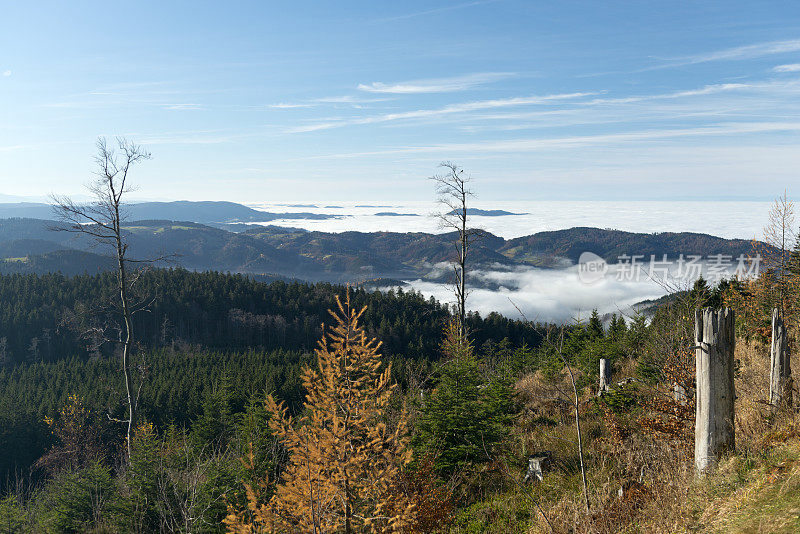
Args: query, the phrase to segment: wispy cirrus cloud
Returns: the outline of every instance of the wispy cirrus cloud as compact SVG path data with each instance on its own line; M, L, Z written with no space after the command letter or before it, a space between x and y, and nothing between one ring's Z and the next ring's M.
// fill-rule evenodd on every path
M18 150L27 148L32 145L9 145L7 146L0 146L0 152L5 152Z
M9 77L12 75L12 71L7 69L2 72L2 76L5 77Z
M762 82L713 84L693 89L662 93L565 101L556 107L487 112L449 116L446 121L461 123L460 130L473 133L489 131L512 131L557 128L578 125L616 125L641 122L652 126L658 122L666 120L672 122L680 118L696 123L712 118L722 118L760 121L781 120L790 114L800 112L800 79L782 79ZM444 117L437 117L438 122L444 121Z
M145 145L206 145L228 143L242 137L241 135L226 134L218 130L197 130L199 131L173 132L137 135L137 140Z
M796 63L794 64L787 64L775 66L772 70L775 72L800 72L800 63Z
M504 98L453 104L438 108L387 113L362 117L318 120L312 123L289 128L287 133L296 133L311 132L351 126L387 123L397 121L449 117L453 120L466 120L475 112L498 110L505 108L558 103L569 108L560 108L557 112L565 112L575 108L600 108L611 109L625 105L640 104L659 100L676 101L728 93L736 93L759 92L772 95L795 94L800 90L800 80L795 79L760 82L711 84L696 88L662 93L615 97L599 96L605 91L571 93L537 96ZM476 118L486 120L515 118L510 115L494 115L480 114ZM608 122L627 122L626 117L612 118ZM699 106L694 112L701 113L704 108ZM709 106L705 99L701 105ZM626 113L630 113L630 109L626 108ZM585 99L591 96L598 98ZM636 113L629 116L635 118Z
M621 104L643 102L657 100L664 100L679 99L698 96L704 96L732 92L757 90L780 91L787 89L800 89L800 80L738 83L709 84L698 88L646 95L636 95L627 97L605 98L599 98L580 103L584 105L609 104Z
M658 120L659 113L669 117L696 117L717 115L740 114L751 116L758 114L776 120L784 118L789 109L796 108L793 104L800 95L800 78L743 83L710 84L699 88L647 95L637 95L628 97L604 98L575 102L572 108L557 110L564 113L596 108L608 114L605 122L629 122L639 120L646 117L650 120ZM508 114L501 116L490 117L503 120L513 118ZM483 114L482 118L490 118ZM756 103L754 97L759 97ZM585 113L582 118L588 118Z
M800 39L790 39L792 40L773 41L723 49L715 51L680 57L666 59L666 63L650 67L642 70L653 70L718 61L733 61L753 59L773 55L800 51Z
M690 137L715 137L759 133L800 132L800 122L780 121L754 123L731 122L708 125L700 127L651 129L619 133L578 136L526 138L464 143L453 143L400 147L375 151L351 153L340 153L316 156L307 159L346 158L355 158L373 156L411 154L444 154L519 153L564 148L573 148L585 146L619 146L638 142L657 141Z
M365 104L389 101L391 99L387 97L371 97L367 98L351 95L340 95L338 96L331 96L312 99L312 102L318 103L347 104Z
M546 104L562 100L580 98L593 95L598 93L577 92L539 96L517 97L469 102L449 105L440 108L416 110L404 112L389 113L378 115L333 121L328 121L290 128L287 133L296 133L317 131L354 125L360 125L384 123L400 120L427 118L460 113L516 106L542 104Z
M204 109L202 105L190 103L183 103L181 104L172 104L164 106L164 109L171 110L199 110Z
M294 103L278 102L280 103L272 104L268 105L269 108L274 109L291 109L306 108L315 106L317 104L311 103Z
M436 8L390 17L374 20L373 23L384 22L391 22L409 19L422 16L457 10L465 8L497 2L498 0L477 0L479 1L474 1Z
M438 93L462 91L486 84L517 76L514 72L486 72L484 73L475 73L459 76L442 78L424 79L393 83L374 82L367 84L360 84L356 87L362 91L374 93L405 94Z
M365 98L353 95L340 95L334 96L320 97L298 102L281 102L266 106L271 109L296 109L317 107L326 104L348 104L357 107L367 104L380 102L384 102L391 99L386 97L374 98Z

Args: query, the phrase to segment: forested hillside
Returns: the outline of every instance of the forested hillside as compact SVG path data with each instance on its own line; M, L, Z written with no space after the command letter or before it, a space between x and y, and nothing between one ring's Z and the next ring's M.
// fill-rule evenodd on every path
M689 309L730 304L742 310L740 332L760 332L764 312L744 313L740 299L767 298L757 285L725 284L712 289L701 281L690 291L662 304L649 324L642 316L629 324L615 316L605 329L596 314L585 324L569 328L527 324L498 317L469 319L470 339L464 345L442 305L405 292L383 294L351 290L349 310L367 306L358 320L386 342L373 357L398 385L380 408L392 430L409 426L392 442L403 455L413 453L413 461L392 471L403 485L384 487L382 497L398 506L416 503L403 514L404 532L515 532L527 524L539 532L575 526L586 532L616 532L628 521L636 521L632 532L653 531L648 510L659 506L671 524L685 524L682 515L695 498L711 499L682 475L693 426L693 411L659 399L670 396L675 380L691 380L692 359L680 349L691 326ZM6 361L0 373L0 462L5 498L0 500L0 519L17 531L222 532L269 520L268 507L250 517L250 506L279 506L269 496L291 490L283 486L293 449L281 453L276 417L300 417L303 425L314 425L303 415L318 408L308 388L330 387L339 382L309 382L309 369L330 369L310 350L323 335L318 322L336 326L326 311L348 295L344 287L324 284L260 283L239 275L156 269L142 278L142 288L164 295L137 324L143 340L131 364L137 389L138 424L128 468L118 466L124 450L124 429L113 421L124 417L117 350L69 353L74 337L38 345L38 355L27 349L23 361ZM76 301L75 309L113 297L110 275L75 277L1 276L4 335L47 324ZM763 441L764 424L758 402L758 352L764 339L758 333L742 343L739 394L743 412L737 445L752 455L738 482L712 481L745 491L763 469L775 469L775 453L797 458L791 426L784 441ZM584 439L583 459L578 459L569 378L574 378ZM599 359L608 360L615 384L607 395L596 396ZM536 451L548 451L542 482L522 480ZM585 461L592 515L582 512L579 461ZM354 351L367 339L354 336ZM288 518L294 509L273 509ZM616 498L619 486L632 493Z
M582 227L570 228L572 229L544 232L509 240L504 243L500 250L505 255L520 262L537 261L540 256L549 256L563 257L577 263L580 254L587 251L595 253L610 263L616 263L621 255L639 254L648 259L653 255L659 260L664 254L671 258L676 258L680 255L697 255L706 257L717 254L731 255L734 259L741 254L750 254L754 248L752 240L736 239L725 239L705 234L686 232L666 232L647 234L605 229Z
M451 260L454 233L434 234L414 232L344 232L340 233L314 232L274 226L223 224L214 227L194 222L175 222L171 220L139 220L126 223L125 231L132 255L137 259L166 258L162 266L174 265L194 270L217 270L285 278L346 283L361 283L375 278L445 280L446 276L435 265ZM485 232L470 250L472 268L499 270L525 266L560 267L577 261L582 252L592 252L612 263L633 251L644 256L677 258L680 254L707 256L722 254L734 257L752 252L751 241L725 239L703 234L687 233L644 234L592 228L572 228L507 240ZM65 274L95 273L113 264L104 258L90 239L52 230L60 225L56 222L38 219L0 219L0 273L36 273L61 272Z
M238 350L255 348L267 350L310 351L316 346L334 296L343 294L345 287L322 283L281 282L263 283L244 276L210 272L200 273L179 269L154 269L143 273L137 284L137 295L147 307L134 317L138 343L149 349L176 346L193 346L217 350ZM111 311L114 297L115 280L112 272L70 277L58 274L42 275L0 275L0 362L10 365L20 362L48 362L71 357L87 358L93 355L110 355L114 345L95 337L98 326L111 335L120 328L120 317ZM437 337L449 315L444 305L403 290L384 293L353 290L353 302L369 307L363 320L370 334L381 338L386 356L431 360L437 352ZM469 320L478 344L507 338L515 344L537 345L540 335L533 326L495 314L483 318L474 313Z

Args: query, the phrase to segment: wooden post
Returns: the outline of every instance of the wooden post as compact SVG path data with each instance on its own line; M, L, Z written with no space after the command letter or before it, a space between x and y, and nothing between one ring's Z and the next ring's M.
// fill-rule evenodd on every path
M735 347L734 312L729 307L718 311L711 308L696 310L695 337L696 363L696 410L695 433L695 466L698 473L702 473L715 464L722 452L735 449L734 405L735 396L734 385L734 351Z
M792 405L792 384L790 362L790 355L786 328L779 311L775 307L772 318L772 331L770 355L770 404L775 408Z
M607 392L609 388L608 383L610 379L610 370L609 365L607 359L600 359L599 366L599 383L598 396L602 395L602 394Z

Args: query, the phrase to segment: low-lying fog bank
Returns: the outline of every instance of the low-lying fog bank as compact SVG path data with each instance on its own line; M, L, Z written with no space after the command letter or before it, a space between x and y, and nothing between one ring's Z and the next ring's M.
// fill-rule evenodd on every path
M606 273L595 278L579 275L579 265L574 265L560 269L518 268L511 270L487 270L470 272L473 283L468 298L468 308L483 315L496 311L508 317L521 318L520 311L529 321L560 322L575 320L586 320L595 308L600 314L621 313L629 316L634 313L632 306L646 300L657 299L671 292L690 288L699 275L703 274L711 282L717 281L721 275L729 276L734 270L735 264L724 272L710 276L708 264L703 263L696 272L679 272L676 265L665 275L656 273L651 276L646 267L637 271L623 264L608 265ZM420 280L408 281L408 286L428 297L432 296L443 303L455 302L452 287L446 284Z
M693 201L483 201L477 200L472 207L488 210L504 210L515 214L502 216L470 216L470 224L507 239L533 234L542 231L557 230L580 226L615 229L634 232L697 232L721 237L750 239L761 234L769 208L770 202L726 201L697 202ZM301 204L303 212L340 216L333 219L318 220L308 219L286 219L270 220L267 224L330 232L358 231L365 232L385 231L437 233L441 231L438 219L429 215L442 209L433 201L368 202L306 203ZM264 202L249 202L247 206L271 212L283 212L301 208L295 204L290 207L284 203Z

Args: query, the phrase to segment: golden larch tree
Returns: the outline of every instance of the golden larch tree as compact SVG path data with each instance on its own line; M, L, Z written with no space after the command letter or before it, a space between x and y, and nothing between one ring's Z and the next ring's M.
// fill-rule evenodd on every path
M756 278L742 280L737 291L730 291L725 295L726 305L733 307L737 313L737 320L749 334L756 333L761 341L769 341L771 333L771 320L773 309L777 307L793 340L797 340L800 329L800 307L797 302L800 297L800 270L793 268L792 248L797 242L797 233L795 229L795 204L785 194L776 199L769 212L768 223L764 228L763 241L753 241L753 250L752 257L758 259L758 270Z
M337 312L332 312L336 325L322 336L316 351L317 366L303 369L302 380L307 393L302 414L295 420L288 414L285 406L270 395L266 400L270 429L288 451L288 461L268 503L258 503L260 491L247 486L248 510L238 512L232 509L226 521L230 532L248 533L253 532L406 532L414 521L415 507L400 487L401 469L411 460L411 450L408 445L407 420L404 409L390 424L389 403L395 385L390 382L390 365L381 371L380 342L368 338L359 320L365 309L358 311L351 308L349 292L343 304L337 296Z

